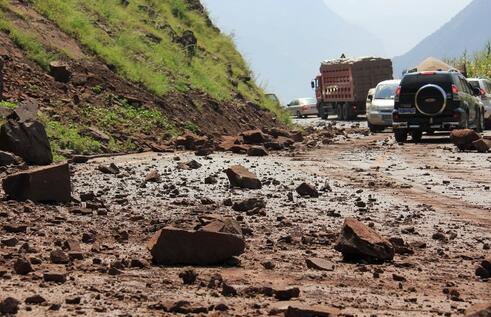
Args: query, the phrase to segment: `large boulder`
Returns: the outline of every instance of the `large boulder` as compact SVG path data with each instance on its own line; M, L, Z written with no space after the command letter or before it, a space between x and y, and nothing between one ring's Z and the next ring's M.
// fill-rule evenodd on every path
M310 306L299 304L294 304L289 306L284 315L286 317L331 317L338 316L339 310L335 308L323 306Z
M234 234L237 235L241 236L243 235L242 230L238 222L232 218L219 218L221 219L216 219L202 227L200 230L205 231L217 232Z
M491 148L491 140L487 139L481 139L474 141L472 144L473 146L478 152L483 153L488 153Z
M245 188L250 189L261 189L262 187L261 181L257 177L256 175L248 170L244 167L240 165L232 166L225 171L226 174L229 179L231 185L235 187Z
M14 154L8 152L2 151L0 151L0 166L18 165L22 163L22 159Z
M21 157L27 163L33 165L48 165L53 162L53 158L49 141L44 127L42 123L36 120L21 121L9 120L0 128L0 150L11 152Z
M71 199L71 192L70 173L68 163L61 163L55 165L40 167L21 172L7 176L3 181L3 188L8 197L11 199L20 201L31 200L35 202L69 202Z
M55 80L56 81L64 83L68 83L70 80L72 75L70 70L68 64L62 61L51 61L49 65L49 73Z
M461 150L470 150L474 148L473 143L473 142L478 140L482 138L481 137L478 133L471 129L456 129L458 130L453 130L450 135L450 139L454 144L456 146Z
M296 191L299 195L304 197L307 196L314 198L315 198L319 197L319 193L316 188L312 185L304 182L296 188Z
M196 150L206 145L209 141L208 137L204 136L199 136L190 132L187 132L181 136L177 137L174 142L176 146L181 146L185 148L187 150Z
M189 231L172 228L165 228L155 233L148 243L147 246L150 251L154 263L158 265L197 265L201 266L221 264L234 256L237 256L243 253L245 248L245 243L242 237L234 234L210 231Z
M475 305L467 309L465 313L465 317L490 317L491 315L491 301L487 303Z
M380 235L374 230L353 218L346 218L340 235L335 245L335 249L343 254L345 260L350 261L356 261L363 260L369 262L381 262L390 261L393 259L395 251L391 243Z
M260 130L251 130L247 131L244 131L241 135L241 136L246 144L262 144L269 141L270 139L269 137Z

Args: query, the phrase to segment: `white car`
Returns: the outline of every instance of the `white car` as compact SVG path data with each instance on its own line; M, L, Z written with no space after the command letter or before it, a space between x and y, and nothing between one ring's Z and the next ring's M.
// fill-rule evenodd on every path
M370 89L367 99L367 120L370 131L374 133L383 131L386 128L392 126L392 113L394 109L395 97L396 91L400 84L400 80L387 80L378 84L374 91Z
M287 105L287 111L292 115L297 117L298 118L306 117L310 115L318 115L317 100L314 98L299 98L294 100Z
M467 79L471 85L475 88L480 89L481 93L481 100L483 104L484 108L484 121L486 129L491 129L491 81L487 79L473 78Z

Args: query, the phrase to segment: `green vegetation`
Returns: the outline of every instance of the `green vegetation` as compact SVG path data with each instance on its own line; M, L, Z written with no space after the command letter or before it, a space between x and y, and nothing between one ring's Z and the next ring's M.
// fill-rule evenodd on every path
M52 150L55 161L59 161L64 159L64 157L61 153L60 149L68 149L73 151L78 154L101 153L101 143L89 137L83 136L80 133L80 127L74 124L68 124L53 120L41 115L41 119L45 125L47 134L50 140Z
M460 58L453 59L449 61L450 64L463 69L465 64L467 72L468 77L476 77L491 78L491 42L489 42L484 49L470 57L469 58L468 53L464 53Z
M1 108L14 109L17 107L16 103L5 101L0 101L0 106Z
M0 31L6 32L14 43L18 46L24 50L29 58L37 63L45 69L49 69L48 68L49 63L57 58L58 54L51 52L47 51L41 43L31 34L27 32L21 30L15 27L11 22L6 19L4 9L6 5L0 2Z
M230 63L235 76L247 76L248 71L244 62L230 39L211 29L201 14L188 10L183 0L164 1L150 0L134 0L126 7L122 5L120 0L101 1L97 0L33 0L34 7L59 25L62 29L78 38L80 42L106 60L108 64L115 66L118 71L130 80L141 83L159 96L175 90L183 92L192 89L197 89L208 93L220 101L231 97L232 86L228 77L226 64ZM188 29L193 30L198 42L199 48L192 57L184 47L174 42L175 38ZM244 95L258 95L256 87L244 88Z
M190 121L187 121L186 123L185 121L184 128L187 130L193 133L198 134L200 132L200 128L197 125Z
M141 106L132 105L124 100L118 100L114 102L117 106L110 107L106 106L84 105L80 110L83 122L89 125L95 126L103 130L117 130L124 131L131 134L151 134L155 132L155 129L165 130L172 136L178 136L178 131L169 121L162 112L157 109L152 109Z

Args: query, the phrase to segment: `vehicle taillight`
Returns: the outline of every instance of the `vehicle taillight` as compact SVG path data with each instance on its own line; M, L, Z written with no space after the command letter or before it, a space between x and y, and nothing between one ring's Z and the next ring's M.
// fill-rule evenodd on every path
M452 85L452 93L454 94L458 94L459 93L459 89L456 87L458 86Z
M486 96L486 91L485 90L481 88L480 90L481 94L481 96Z
M398 102L399 102L400 95L401 91L401 86L399 86L396 88L395 95L395 100L393 101Z
M400 116L398 112L393 112L393 121L395 122L399 122L400 120Z
M435 72L421 72L421 75L434 75L437 73Z

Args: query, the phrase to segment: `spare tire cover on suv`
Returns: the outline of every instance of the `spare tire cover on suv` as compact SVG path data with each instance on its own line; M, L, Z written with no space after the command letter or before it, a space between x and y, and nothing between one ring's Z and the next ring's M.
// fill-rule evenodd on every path
M444 89L437 85L432 84L428 84L420 88L416 94L415 99L416 108L423 114L429 116L435 116L441 114L444 110L446 106L447 101L447 97Z

